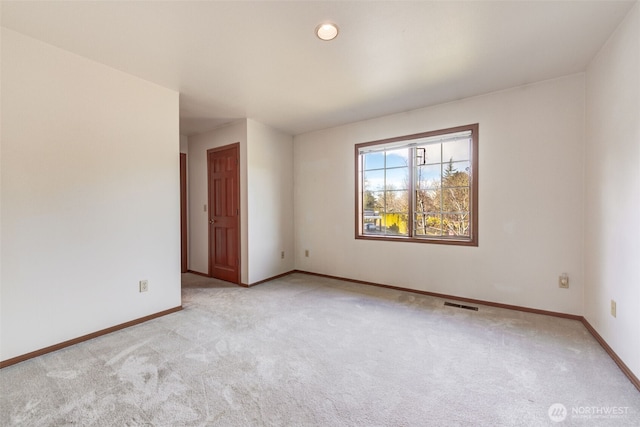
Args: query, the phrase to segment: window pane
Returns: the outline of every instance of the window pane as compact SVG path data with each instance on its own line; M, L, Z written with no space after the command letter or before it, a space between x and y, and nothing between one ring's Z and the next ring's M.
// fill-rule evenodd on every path
M443 143L443 147L442 152L443 162L467 160L471 159L470 158L470 139L464 139L460 140Z
M369 191L384 190L384 170L375 170L373 171L368 171L364 172L364 176L363 191Z
M422 166L416 168L416 189L424 189L439 188L441 181L441 164L436 165Z
M381 224L381 220L379 219L377 220L371 220L363 223L363 234L370 235L379 235L384 234Z
M416 148L416 165L437 164L441 163L441 144L430 144L428 145L421 145ZM423 159L422 157L426 157Z
M387 213L406 212L408 211L408 191L404 190L398 191L385 191L385 199L386 205L385 210Z
M376 152L372 153L364 154L364 169L367 170L376 169L380 169L384 168L384 152Z
M400 191L385 191L385 199L386 205L384 215L384 224L385 234L390 235L399 235L408 236L408 216L407 212L408 208L408 201L409 195L407 190Z
M387 169L386 174L386 178L385 189L390 190L404 190L408 188L409 174L409 170L406 166L402 168Z
M468 187L470 183L469 177L470 171L470 163L466 161L464 162L456 162L443 165L443 181L442 183L443 187Z
M408 215L405 211L401 213L385 213L384 216L383 223L385 235L408 236Z
M400 149L386 151L386 168L401 167L408 167L408 162L409 148L404 148Z
M416 193L415 206L414 208L416 212L430 212L439 211L441 202L440 194L440 190L417 190Z
M469 192L469 188L459 187L454 188L442 188L442 211L452 213L465 211L469 211L470 201Z
M365 191L362 198L363 204L363 208L366 216L366 211L378 211L384 208L384 193L382 192Z
M384 193L365 193L363 196L363 234L382 234L382 224L383 216L379 213L383 210L381 207L384 202Z
M417 213L414 220L415 232L415 236L442 236L442 223L440 214L436 213Z
M469 212L463 212L456 214L443 214L443 234L450 236L462 236L469 237L470 227L470 217Z

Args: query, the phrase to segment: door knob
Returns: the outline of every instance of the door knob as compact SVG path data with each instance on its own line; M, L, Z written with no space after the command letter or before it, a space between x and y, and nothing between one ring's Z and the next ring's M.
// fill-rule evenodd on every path
M209 222L211 223L209 224L212 224L216 222L216 220L215 219L211 219Z

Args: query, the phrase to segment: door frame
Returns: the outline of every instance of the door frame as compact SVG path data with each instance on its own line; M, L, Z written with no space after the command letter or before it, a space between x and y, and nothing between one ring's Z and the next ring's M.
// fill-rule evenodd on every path
M187 216L187 199L188 195L187 182L187 155L184 153L180 153L180 218L181 240L181 272L184 273L188 271L188 239Z
M213 148L207 150L206 154L207 172L207 186L208 208L207 222L208 238L208 273L209 277L213 277L213 271L211 247L211 223L210 223L212 212L212 198L211 177L212 171L210 166L209 157L211 153L227 150L233 148L237 148L237 155L236 159L237 163L236 176L238 200L237 228L236 238L237 240L237 264L238 266L236 279L234 283L241 285L242 262L241 257L242 252L241 247L241 234L242 214L241 203L240 164L240 142L230 144Z

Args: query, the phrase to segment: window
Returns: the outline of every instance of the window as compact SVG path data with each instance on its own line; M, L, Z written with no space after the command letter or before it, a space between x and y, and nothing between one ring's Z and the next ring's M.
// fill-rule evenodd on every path
M403 241L478 246L478 124L470 125L355 145L356 167L356 238L366 239Z

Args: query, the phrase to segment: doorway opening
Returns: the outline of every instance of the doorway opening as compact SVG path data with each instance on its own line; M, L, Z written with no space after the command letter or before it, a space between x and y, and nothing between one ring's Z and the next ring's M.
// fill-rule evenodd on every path
M187 237L188 233L187 224L187 179L186 175L187 171L187 155L183 153L180 153L180 218L181 240L181 272L183 273L187 272L188 268L187 243L188 245Z

